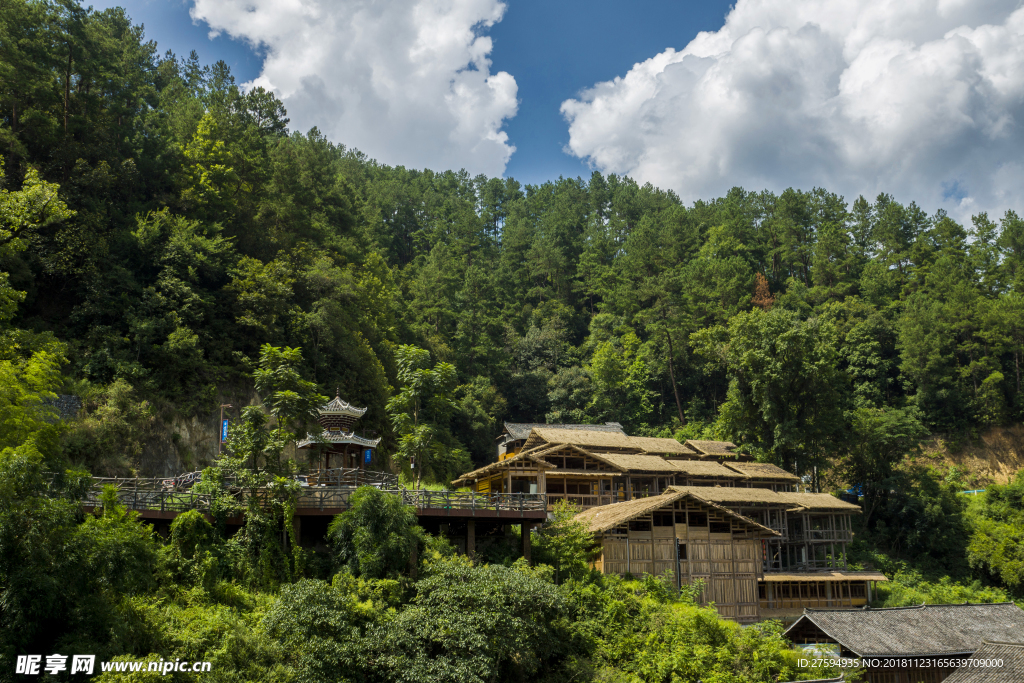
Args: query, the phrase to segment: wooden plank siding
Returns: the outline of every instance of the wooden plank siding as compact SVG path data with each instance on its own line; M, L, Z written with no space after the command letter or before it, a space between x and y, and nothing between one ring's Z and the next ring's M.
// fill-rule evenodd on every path
M594 566L602 573L664 576L668 580L689 584L698 579L704 582L703 603L712 603L723 617L746 623L757 621L759 617L758 584L762 562L760 537L743 523L689 500L683 500L637 518L604 534L601 539L601 553ZM677 523L680 518L688 522Z

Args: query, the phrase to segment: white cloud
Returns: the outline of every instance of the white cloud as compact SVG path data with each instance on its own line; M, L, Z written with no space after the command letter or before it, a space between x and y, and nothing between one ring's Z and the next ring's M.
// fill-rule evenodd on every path
M517 83L508 72L490 73L491 39L480 32L501 20L506 6L499 0L196 0L191 12L193 19L207 22L213 32L222 32L265 48L266 56L261 75L250 84L274 90L287 106L292 128L304 131L315 125L331 139L359 149L385 163L412 167L465 168L472 173L501 174L514 148L501 128L504 120L514 116L517 109Z
M738 0L720 31L701 33L681 51L669 49L631 68L625 76L596 85L561 105L570 131L569 151L605 172L623 173L676 191L686 200L718 196L737 184L752 190L823 187L853 199L860 193L871 199L880 191L890 192L902 201L915 200L928 210L941 207L960 218L981 210L1023 209L1024 97L1024 10L1013 0Z

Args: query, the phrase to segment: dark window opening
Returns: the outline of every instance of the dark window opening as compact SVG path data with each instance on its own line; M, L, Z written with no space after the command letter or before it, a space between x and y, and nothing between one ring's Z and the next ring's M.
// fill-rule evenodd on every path
M654 513L654 526L659 527L669 527L673 526L673 517L672 513Z
M708 525L707 514L702 512L690 512L688 515L688 522L689 526L700 527L705 527Z
M552 482L547 482L547 493L553 493L560 494L565 493L564 482Z
M731 533L731 526L729 522L721 522L712 521L710 524L710 533Z
M564 459L565 465L564 464L565 469L573 469L580 470L584 469L584 458L570 458L568 457Z
M678 551L677 555L679 560L687 560L687 548L686 544L678 544Z
M629 530L642 532L647 531L651 531L651 523L648 521L629 521Z

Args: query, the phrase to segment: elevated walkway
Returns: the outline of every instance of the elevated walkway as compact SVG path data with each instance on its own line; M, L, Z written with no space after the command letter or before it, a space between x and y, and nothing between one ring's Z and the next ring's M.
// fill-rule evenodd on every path
M395 475L364 470L337 468L298 477L301 487L296 499L295 516L333 516L350 508L350 497L360 486L371 486L401 498L403 504L414 508L418 517L490 518L496 520L530 520L543 521L547 516L546 494L510 493L480 493L409 489L399 486ZM84 509L89 512L101 505L100 500L104 486L112 485L116 488L119 502L145 519L170 520L183 512L195 509L209 515L213 495L197 493L192 489L195 479L169 478L94 478L92 487L87 490L81 501ZM248 492L236 488L232 494L240 505L247 504ZM267 494L262 490L257 492L257 497L262 498ZM241 524L241 517L228 522Z

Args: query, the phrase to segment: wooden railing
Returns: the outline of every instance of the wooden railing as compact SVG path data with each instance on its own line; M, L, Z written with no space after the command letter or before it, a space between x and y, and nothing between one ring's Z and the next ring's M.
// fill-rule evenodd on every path
M492 493L488 494L465 492L400 489L397 493L401 495L404 504L419 508L459 510L531 511L547 511L547 496L543 494L513 493Z
M840 529L812 529L795 532L791 534L792 540L800 542L832 541L835 542L852 542L852 531Z
M142 511L177 512L183 512L194 509L205 511L209 511L212 496L208 494L198 494L191 491L180 491L145 488L122 488L117 490L118 502L131 510ZM102 505L101 500L102 488L97 487L87 491L81 502L84 507L98 507Z
M333 468L316 471L304 476L300 475L300 480L304 480L311 486L346 487L372 486L376 488L387 489L399 489L398 476L390 473L352 468Z
M549 504L553 505L557 500L566 500L577 504L582 508L588 508L598 506L607 505L618 502L617 497L611 494L598 495L562 494L554 494L548 493L547 497Z
M403 504L422 509L501 511L523 512L528 511L546 511L547 503L545 494L488 494L396 488L383 491L400 497ZM180 512L195 509L205 512L209 511L213 496L189 491L180 491L142 486L123 486L116 491L119 504L136 511ZM296 508L325 510L346 509L350 506L350 498L358 487L309 486L301 489L296 498ZM95 487L87 491L82 500L83 507L101 507L102 487ZM269 502L269 491L261 488L255 495L263 502ZM249 493L239 492L235 494L239 504L244 505ZM135 483L135 479L123 481Z

